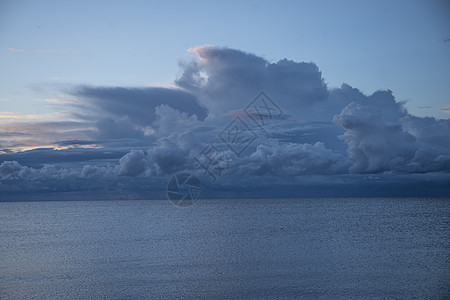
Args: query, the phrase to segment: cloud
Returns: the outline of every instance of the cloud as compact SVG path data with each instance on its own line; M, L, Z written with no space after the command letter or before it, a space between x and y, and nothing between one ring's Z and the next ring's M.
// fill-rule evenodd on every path
M448 114L450 114L450 106L445 107L440 109L442 110Z
M11 179L14 174L19 172L21 170L22 166L16 161L4 161L0 166L0 177L2 180L7 179Z
M0 112L0 119L12 120L15 119L37 119L41 117L39 115L31 114L22 114L11 112Z
M191 49L194 60L180 63L181 75L175 82L177 88L77 86L60 98L47 101L61 114L54 114L54 120L43 122L12 113L2 113L9 120L0 127L0 187L1 196L18 193L48 193L88 191L105 195L121 194L130 197L164 197L164 190L170 177L179 172L189 172L199 176L211 196L249 195L270 196L283 195L293 197L308 196L439 195L448 195L450 183L450 119L441 120L411 116L391 90L381 90L367 96L356 88L344 83L338 88L328 88L318 66L311 62L298 62L283 58L273 63L256 55L239 50L220 47L204 46ZM282 110L276 117L266 119L263 127L243 111L261 90ZM221 134L237 116L256 137L238 156ZM16 149L30 149L41 145L46 147L17 153ZM218 164L211 163L217 157L226 159ZM212 181L209 171L215 172L216 180ZM261 111L258 117L267 117ZM396 187L402 187L403 191L396 191Z
M0 166L0 176L1 180L15 180L19 179L30 180L37 180L41 178L45 178L62 179L73 176L77 176L77 172L75 170L63 168L59 168L53 165L45 165L39 169L31 168L27 166L23 166L16 161L4 161Z
M298 176L308 174L333 174L346 173L348 169L347 160L343 155L326 148L323 143L318 142L313 145L305 143L306 144L285 143L272 146L266 145L259 145L253 153L238 162L237 167L242 175L248 175L246 174L261 176L268 174L279 176Z
M433 118L421 118L408 115L401 106L387 102L381 100L381 103L368 102L364 104L351 103L343 109L341 113L335 117L334 121L346 129L345 134L341 137L348 144L348 155L352 164L350 172L363 173L396 172L406 173L450 171L450 120L437 120Z
M150 139L152 135L170 131L172 126L181 126L181 119L173 124L168 124L175 119L173 115L180 115L176 117L185 119L184 126L189 125L185 122L200 120L204 121L209 112L203 107L195 96L188 92L177 89L161 88L153 88L91 87L83 86L78 88L72 93L80 100L69 104L74 106L74 117L89 120L96 120L97 133L96 138L101 139L121 139L125 138Z
M147 157L143 150L135 150L133 149L119 160L120 165L118 171L118 175L131 176L136 176L142 174L148 167L149 162Z
M183 149L176 143L167 138L164 138L159 140L157 145L148 150L148 154L151 159L155 164L156 169L158 174L171 174L177 172L178 170L182 170L186 169L188 163L193 161L189 161L189 153Z
M398 170L410 161L417 149L415 142L415 138L410 134L404 131L398 122L388 122L395 112L383 113L386 107L378 108L373 102L366 105L351 103L343 109L340 115L336 116L334 121L347 130L342 137L348 146L348 152L349 158L352 163L350 171L364 173L376 173L391 170Z
M144 138L144 132L135 127L131 121L128 116L124 116L117 120L107 117L108 118L103 118L96 122L96 125L98 130L97 137L101 139L109 139L132 138Z
M295 107L304 103L308 104L322 101L326 99L328 95L328 91L318 67L314 63L296 62L286 59L282 59L276 63L267 65L268 92L273 93L274 97L286 99L291 102L285 104Z
M92 139L95 135L94 124L90 122L68 121L39 121L35 120L31 121L27 119L17 120L19 119L14 119L5 123L1 123L0 130L0 148L8 148L21 151L35 148L48 147L53 147L59 140L72 139L81 140Z
M102 113L107 113L115 117L120 117L127 116L135 123L142 126L151 125L155 118L155 107L162 105L166 105L181 112L185 112L190 116L195 115L201 120L205 119L207 115L207 111L192 94L178 89L160 88L132 88L114 87L110 88L106 87L94 87L82 86L75 90L74 95L88 100L93 109L100 109Z
M12 48L8 48L9 51L16 53L22 53L26 51L22 49Z
M1 155L1 161L16 161L23 165L29 166L35 168L40 168L45 164L52 164L66 167L69 166L75 168L79 168L84 164L90 164L95 163L100 164L117 163L120 158L130 151L129 147L124 147L94 148L71 148L59 150L56 150L52 148L41 148L20 152L14 152L10 151L7 153Z
M442 149L440 150L450 149L450 119L445 119L437 120L431 117L419 117L408 115L400 120L403 128L415 137L418 143L423 146L429 146L438 147Z
M215 114L221 114L244 107L246 103L255 97L262 89L276 99L282 107L293 112L300 112L304 107L327 99L328 91L318 68L314 63L299 63L287 59L283 59L275 63L271 63L260 57L239 50L209 46L202 46L189 50L199 58L190 62L182 62L180 65L183 70L182 75L176 81L177 85L193 93Z
M28 115L6 112L0 113L0 118L9 122L0 128L0 148L23 150L39 147L51 147L63 140L101 140L106 145L111 145L111 141L120 140L126 142L135 139L130 145L150 145L159 132L159 136L172 130L172 126L184 127L205 119L208 113L195 97L189 93L178 89L156 88L122 88L90 87L82 86L70 91L73 95L59 99L51 99L47 100L57 112L46 116L42 115ZM49 119L53 121L38 121L43 118ZM180 119L171 124L175 117ZM8 137L2 140L1 136ZM35 117L36 121L30 122Z
M152 126L155 130L156 135L161 136L168 136L173 132L177 132L183 131L187 128L194 128L201 125L196 115L189 116L186 112L182 112L171 107L163 104L156 107L155 110L155 120L152 124Z

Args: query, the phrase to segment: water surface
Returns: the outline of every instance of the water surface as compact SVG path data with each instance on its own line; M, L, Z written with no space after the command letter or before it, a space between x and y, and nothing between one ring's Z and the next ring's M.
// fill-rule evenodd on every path
M179 208L166 201L25 202L0 204L0 298L9 299L168 298L227 298L351 298L447 298L450 294L449 199L304 199L274 200L201 200L191 207Z

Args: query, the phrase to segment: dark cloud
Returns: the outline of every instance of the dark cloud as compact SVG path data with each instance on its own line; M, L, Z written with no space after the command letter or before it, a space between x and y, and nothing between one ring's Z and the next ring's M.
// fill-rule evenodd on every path
M266 60L258 56L234 49L214 47L197 47L191 50L199 57L200 65L195 61L188 63L180 64L184 69L182 76L175 82L179 85L189 90L201 90L210 93L228 93L231 86L235 87L235 89L248 89L250 86L254 93L258 92L265 80L265 75L267 64ZM203 77L202 71L206 72L207 78Z
M422 117L424 118L417 117L410 115L408 115L402 119L401 118L401 123L404 128L417 139L417 142L423 146L427 145L441 148L442 151L450 149L450 119L445 119L437 120L431 117Z
M113 160L115 161L119 159L129 151L128 147L125 149L121 148L95 149L76 148L60 150L56 150L52 148L35 149L27 151L15 153L3 154L0 157L0 162L5 161L16 161L23 165L31 166L37 168L41 167L45 164L54 164L59 165L74 164L78 165L84 163L88 163L92 161L109 161Z
M349 158L352 163L350 171L361 173L375 173L392 170L398 170L409 163L413 157L416 150L415 138L409 133L404 131L398 122L386 122L386 118L390 119L390 115L383 113L384 107L380 109L372 103L365 105L352 103L343 109L340 115L335 117L335 122L345 128L346 132L342 137L348 146L348 152Z
M267 91L275 97L275 99L281 98L286 106L291 107L297 107L303 103L308 104L314 103L326 100L328 95L328 91L318 67L313 63L296 62L284 59L272 64L268 64L267 69L267 80L268 84Z
M89 140L81 140L73 139L75 140L71 140L57 141L54 143L58 145L59 146L73 146L78 145L82 146L89 145L94 145L99 142L95 141Z
M165 125L172 120L174 115L181 119L186 119L203 121L207 117L208 112L195 96L188 92L179 89L163 88L153 88L97 87L81 86L71 92L79 100L68 103L73 109L71 113L72 117L92 122L97 130L91 134L91 138L100 139L106 141L121 139L130 139L146 140L148 146L153 140L154 135L169 130Z
M99 139L110 139L133 138L144 138L144 132L135 127L135 126L127 115L118 120L115 120L111 118L101 118L96 124L98 131L98 135L97 135Z
M328 90L315 63L300 63L285 59L279 61L275 63L271 63L258 56L234 49L206 46L194 48L192 52L198 57L198 61L180 64L184 71L180 78L175 81L177 85L188 90L198 97L211 111L217 114L221 114L244 107L258 93L263 90L275 97L284 108L292 111L298 112L306 106L325 100L328 94Z
M92 138L94 135L93 123L84 121L72 121L34 122L12 121L14 122L1 123L0 130L0 148L15 148L19 147L30 148L37 145L51 145L56 143L54 141L70 139L84 140Z
M403 107L392 99L389 93L379 93L374 101L364 101L359 104L353 102L344 108L340 114L333 120L347 130L342 137L347 144L349 158L352 163L350 171L360 173L398 172L405 173L415 173L443 171L450 172L450 125L449 120L437 120L433 118L420 118L407 115ZM367 100L372 100L370 96Z
M310 62L297 62L285 59L272 63L261 57L235 49L208 46L191 49L196 59L181 63L182 73L175 83L179 88L78 87L71 95L76 98L62 104L71 111L68 115L72 121L56 122L13 123L0 128L0 140L4 149L0 155L0 195L64 193L72 195L78 191L91 191L95 194L135 197L164 197L164 190L170 177L177 172L189 172L199 176L206 187L205 197L231 197L386 196L448 196L450 183L450 119L422 118L410 115L389 89L367 95L346 83L338 88L328 88L317 65ZM262 89L283 111L262 127L242 111ZM239 156L220 135L237 115L255 134L254 140ZM209 146L217 150L216 156L227 158L219 164L221 172L214 182L202 165L212 159L203 155ZM38 140L67 149L56 150L52 148L38 149L16 153L9 150L20 145L35 144Z
M18 174L22 168L22 166L16 161L4 161L0 166L0 177L2 180L6 180L11 179L17 177L19 177Z
M238 166L239 170L242 175L248 174L262 176L268 174L279 176L296 176L308 174L333 174L346 173L348 169L347 160L343 155L326 148L323 143L318 142L314 144L303 144L285 143L273 146L263 145L259 145L256 150L248 156L239 161Z
M162 199L165 191L161 188L164 184L161 178L149 177L140 177L122 176L118 173L120 169L118 166L110 165L98 166L86 165L81 169L65 168L49 165L36 169L23 166L16 162L3 162L0 166L0 201L61 200L92 200L115 199Z
M178 144L174 142L169 139L163 138L158 143L158 145L148 150L148 154L151 159L155 164L158 174L169 174L177 172L179 170L184 170L189 162L189 153L181 148Z
M93 110L98 109L103 114L109 114L115 118L128 117L135 125L146 126L151 126L155 119L155 108L161 105L167 105L181 112L186 112L189 116L196 115L199 120L203 120L207 117L207 112L205 108L201 106L196 97L189 93L178 89L160 88L135 88L113 87L94 87L82 86L75 90L74 95L87 99Z
M136 176L141 174L148 169L149 161L144 151L138 150L133 149L119 160L119 164L118 173L119 175L130 176Z

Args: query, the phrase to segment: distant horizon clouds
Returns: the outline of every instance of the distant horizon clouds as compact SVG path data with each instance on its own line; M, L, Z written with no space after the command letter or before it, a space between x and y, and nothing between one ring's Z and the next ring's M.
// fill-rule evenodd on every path
M60 97L48 101L54 112L49 118L10 112L0 112L0 198L4 200L28 197L39 199L57 195L62 199L115 197L130 198L163 198L168 180L178 173L194 174L205 185L204 197L229 197L410 196L450 196L450 120L415 116L409 113L403 102L395 100L395 91L381 90L367 96L357 88L344 83L338 88L329 88L318 65L312 62L303 62L282 58L275 62L243 50L209 45L191 48L192 57L179 62L180 72L172 87L146 87L79 85L63 85L59 91ZM261 128L244 110L262 90L284 113ZM233 142L239 141L238 135L250 130L255 138L241 151L234 151L223 132L237 118L244 125L236 129ZM218 164L199 165L199 159L212 144L216 157L227 157L227 168L218 168ZM214 181L210 180L212 172L221 172ZM263 111L256 110L260 117L267 117Z

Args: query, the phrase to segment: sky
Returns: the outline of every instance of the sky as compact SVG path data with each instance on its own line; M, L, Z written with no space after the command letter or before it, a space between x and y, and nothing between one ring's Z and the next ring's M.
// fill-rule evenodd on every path
M448 1L104 1L10 1L0 0L0 199L139 198L163 198L172 175L183 173L196 174L204 187L204 197L255 197L448 196L450 192L450 6Z

